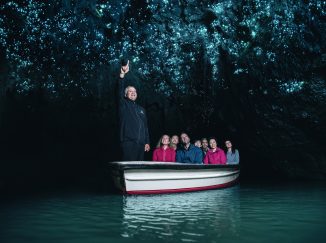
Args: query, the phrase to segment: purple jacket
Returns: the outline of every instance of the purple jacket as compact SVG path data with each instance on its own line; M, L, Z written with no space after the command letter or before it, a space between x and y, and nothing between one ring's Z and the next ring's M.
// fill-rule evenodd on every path
M208 150L204 158L204 164L226 164L226 158L225 154L223 150L217 147L215 152L211 149Z

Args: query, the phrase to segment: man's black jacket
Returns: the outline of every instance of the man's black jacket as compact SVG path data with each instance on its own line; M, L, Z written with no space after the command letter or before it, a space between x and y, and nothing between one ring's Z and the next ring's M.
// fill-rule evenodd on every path
M140 106L133 101L125 97L125 83L124 78L119 78L118 84L119 90L119 115L120 121L119 119L120 125L120 142L122 143L130 141L135 142L139 144L149 144L149 137L146 114L144 108Z

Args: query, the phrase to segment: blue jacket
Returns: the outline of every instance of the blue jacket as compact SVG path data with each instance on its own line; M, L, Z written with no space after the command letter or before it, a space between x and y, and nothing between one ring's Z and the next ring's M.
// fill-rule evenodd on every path
M203 163L203 154L201 149L197 147L192 144L191 143L189 147L187 150L183 147L182 147L177 150L176 157L176 162L184 163L201 164Z

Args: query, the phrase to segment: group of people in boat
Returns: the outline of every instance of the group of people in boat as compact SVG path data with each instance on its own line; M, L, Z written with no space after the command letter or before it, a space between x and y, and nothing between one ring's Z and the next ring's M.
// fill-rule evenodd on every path
M150 151L150 146L146 112L144 108L136 103L137 95L136 87L127 85L126 75L129 71L129 60L124 59L121 63L119 78L118 82L119 106L120 143L122 152L122 161L140 161L144 160L144 151L146 152ZM197 140L193 145L187 133L182 133L179 138L176 134L170 138L168 135L163 135L153 153L153 161L174 162L200 164L239 164L239 154L238 150L234 149L230 140L225 141L226 151L223 150L217 146L217 140L214 138Z
M178 135L173 135L170 139L170 136L165 134L161 137L153 153L152 161L169 162L189 163L196 164L239 164L240 157L239 156L239 151L233 147L232 143L229 139L225 141L225 151L217 146L217 142L216 138L212 137L209 140L205 138L200 139L196 140L192 143L187 133L181 133L180 140Z

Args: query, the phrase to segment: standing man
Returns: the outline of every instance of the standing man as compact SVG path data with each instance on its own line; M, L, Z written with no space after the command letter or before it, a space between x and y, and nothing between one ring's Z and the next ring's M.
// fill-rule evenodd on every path
M182 133L180 136L182 142L182 146L177 150L176 157L176 161L182 163L202 164L203 162L203 153L201 149L190 143L190 139L188 135L186 133Z
M134 86L127 86L125 89L125 81L124 77L129 71L129 59L127 63L123 63L120 70L119 87L119 102L120 134L120 141L123 155L122 156L122 161L140 161L144 160L144 151L150 151L149 137L146 114L144 108L140 106L135 102L137 98L137 92Z

